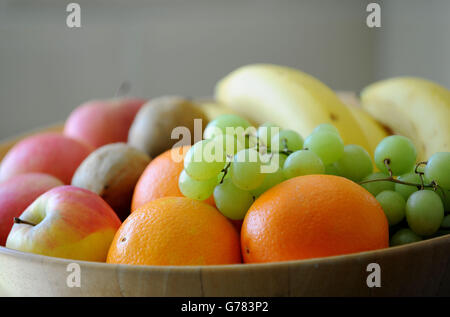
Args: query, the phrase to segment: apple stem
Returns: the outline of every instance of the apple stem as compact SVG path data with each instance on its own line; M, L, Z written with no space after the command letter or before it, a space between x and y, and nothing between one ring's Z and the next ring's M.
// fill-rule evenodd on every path
M131 89L131 86L129 82L127 81L123 81L116 92L116 97L121 97L127 94L128 94Z
M13 220L15 224L25 224L33 226L36 226L36 224L26 221L16 217L14 217Z

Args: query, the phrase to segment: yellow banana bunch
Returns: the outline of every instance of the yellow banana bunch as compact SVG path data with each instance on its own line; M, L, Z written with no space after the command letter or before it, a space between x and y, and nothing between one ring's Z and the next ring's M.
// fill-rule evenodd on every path
M361 107L359 98L354 93L348 92L337 92L338 96L342 101L347 106L358 123L367 140L368 140L370 149L374 150L378 144L381 140L389 135L388 130L371 116ZM369 153L373 156L373 152Z
M194 100L195 104L198 105L205 115L209 122L210 121L221 115L226 114L235 114L235 111L230 108L224 104L218 102L214 100L205 98L203 99L198 99Z
M450 151L450 91L447 89L433 82L418 78L404 77L399 78L394 78L378 82L371 85L364 89L361 95L362 106L369 114L394 132L408 137L412 140L418 151L418 160L427 160L434 152Z
M269 121L283 128L295 130L304 137L308 136L317 125L323 123L330 123L337 127L343 139L345 144L359 144L373 154L373 146L364 133L353 113L337 96L332 90L315 78L303 72L286 67L266 64L256 64L242 67L229 74L216 85L215 96L216 100L256 123L260 124Z

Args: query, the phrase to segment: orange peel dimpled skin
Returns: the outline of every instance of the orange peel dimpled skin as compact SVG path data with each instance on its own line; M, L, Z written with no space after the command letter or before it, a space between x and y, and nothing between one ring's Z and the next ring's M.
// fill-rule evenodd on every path
M161 154L151 161L141 176L136 185L133 196L131 210L133 211L151 201L159 198L171 196L183 197L183 195L180 191L178 185L179 176L183 170L183 159L190 146L179 147L173 148ZM215 206L213 196L204 201L213 206ZM176 160L177 157L182 159Z
M241 233L241 245L244 263L286 261L331 256L372 250L389 247L388 221L380 205L372 195L361 186L345 178L331 175L309 175L296 177L277 185L260 196L251 207L245 217Z
M217 209L203 202L184 197L165 197L150 202L134 211L125 221L115 235L108 254L107 263L146 265L213 265L241 263L241 256L239 235L229 220L221 214Z

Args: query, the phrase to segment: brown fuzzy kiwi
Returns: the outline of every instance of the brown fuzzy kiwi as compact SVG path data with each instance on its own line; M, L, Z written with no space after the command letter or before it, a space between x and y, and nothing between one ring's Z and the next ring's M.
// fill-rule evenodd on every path
M177 142L178 145L188 145L192 142L194 135L194 119L202 119L203 128L208 123L206 117L201 109L191 101L182 97L170 96L164 96L150 101L140 109L129 131L128 142L131 145L153 157L155 157L174 146ZM184 127L188 128L191 134L191 138L187 140L182 144L176 139L171 139L172 130L177 127Z
M72 185L90 190L103 198L113 209L122 221L130 214L132 196L136 184L140 176L151 160L148 155L124 143L114 143L100 147L89 155L81 164L76 171L72 179Z

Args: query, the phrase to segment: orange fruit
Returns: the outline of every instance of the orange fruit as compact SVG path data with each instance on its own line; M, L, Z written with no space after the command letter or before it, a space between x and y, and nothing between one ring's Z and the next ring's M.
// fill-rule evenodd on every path
M258 198L250 208L243 222L241 234L241 245L244 262L249 263L295 260L338 255L378 249L388 247L389 237L387 220L381 207L375 198L361 186L345 178L331 175L307 175L290 179L270 189Z
M183 169L183 158L191 146L185 146L173 148L161 154L151 161L142 174L136 185L132 199L131 211L133 211L151 201L163 197L172 196L183 197L183 195L180 191L178 185L179 176ZM215 206L213 196L204 201L213 206Z
M215 208L205 203L184 197L165 197L151 202L137 209L126 219L117 232L110 247L107 259L108 263L144 265L205 265L241 263L241 257L239 236L231 223Z

